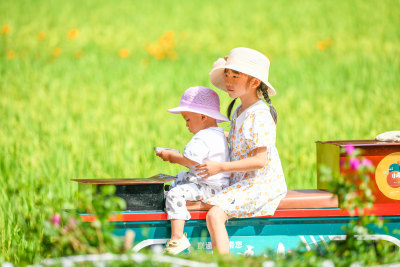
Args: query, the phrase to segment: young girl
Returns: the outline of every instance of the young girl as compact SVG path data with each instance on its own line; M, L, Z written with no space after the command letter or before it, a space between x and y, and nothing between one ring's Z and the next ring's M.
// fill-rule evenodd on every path
M228 218L243 218L268 215L273 215L282 198L286 195L287 189L278 152L275 146L277 114L271 103L269 96L276 95L275 91L268 81L269 61L263 54L248 48L235 48L229 54L226 60L222 59L216 61L210 73L210 80L217 87L225 91L234 99L227 109L229 118L235 100L239 98L241 103L233 113L229 135L230 152L231 162L213 162L209 161L196 166L195 170L205 178L224 172L231 172L230 186L203 202L214 206L207 213L207 227L210 233L213 248L220 253L229 253L229 240L225 224ZM265 103L261 98L265 99Z
M190 219L190 214L186 208L186 201L196 201L200 200L204 201L229 185L229 175L221 172L203 179L195 174L194 170L194 166L209 160L219 162L229 162L229 150L227 141L224 133L223 128L217 126L218 122L230 120L220 113L220 103L218 95L212 90L208 88L199 86L187 89L181 98L179 106L168 111L172 113L180 113L186 121L186 125L194 136L185 147L183 155L169 150L163 150L157 153L163 160L189 167L189 171L178 172L177 179L171 184L171 188L166 197L166 210L168 214L168 219L171 220L171 238L167 243L165 251L170 254L177 254L190 247L190 243L183 233L185 221Z

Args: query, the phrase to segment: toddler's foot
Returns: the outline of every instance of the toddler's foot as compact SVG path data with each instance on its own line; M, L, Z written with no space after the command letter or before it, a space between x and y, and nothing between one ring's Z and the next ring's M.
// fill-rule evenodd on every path
M190 243L186 236L184 235L181 239L175 240L168 240L168 241L164 250L164 252L165 252L172 255L176 255L188 248L190 247Z

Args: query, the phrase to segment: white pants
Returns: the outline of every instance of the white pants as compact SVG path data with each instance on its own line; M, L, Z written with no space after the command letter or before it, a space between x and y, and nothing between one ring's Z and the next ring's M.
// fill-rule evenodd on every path
M184 220L188 220L191 218L189 213L186 207L186 201L196 201L203 200L214 195L223 188L216 189L206 184L201 183L197 183L197 177L194 177L190 172L185 171L178 173L177 178L173 183L171 183L170 189L166 196L166 210L168 214L168 220L175 219Z

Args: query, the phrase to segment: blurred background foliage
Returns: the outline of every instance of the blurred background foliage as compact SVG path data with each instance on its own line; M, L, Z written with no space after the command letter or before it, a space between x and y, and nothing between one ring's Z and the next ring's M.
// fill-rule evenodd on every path
M181 150L191 137L181 117L165 112L169 108L176 106L183 91L190 86L201 85L217 90L221 100L221 110L225 110L230 100L226 94L212 86L207 75L215 59L227 55L232 48L241 46L253 48L267 55L271 61L269 80L278 92L271 100L278 113L277 144L289 189L316 188L316 157L315 140L372 139L379 133L397 129L400 122L399 110L400 58L400 0L370 1L355 0L323 1L238 1L109 1L101 0L76 1L31 1L17 0L0 2L0 170L0 241L1 257L8 260L16 256L10 253L16 250L25 251L31 259L38 249L35 235L27 235L25 229L41 229L41 222L62 208L74 208L77 187L70 178L145 178L160 173L175 175L182 167L164 162L155 156L152 146L173 147ZM223 123L223 127L228 130L230 123Z

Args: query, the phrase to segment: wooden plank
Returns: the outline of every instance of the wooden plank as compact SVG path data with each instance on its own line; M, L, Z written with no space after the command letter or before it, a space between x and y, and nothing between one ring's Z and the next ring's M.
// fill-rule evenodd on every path
M72 181L75 181L81 183L93 185L125 185L146 184L163 184L172 181L176 179L176 177L168 175L162 174L158 174L148 178L121 178L99 179L72 179Z

